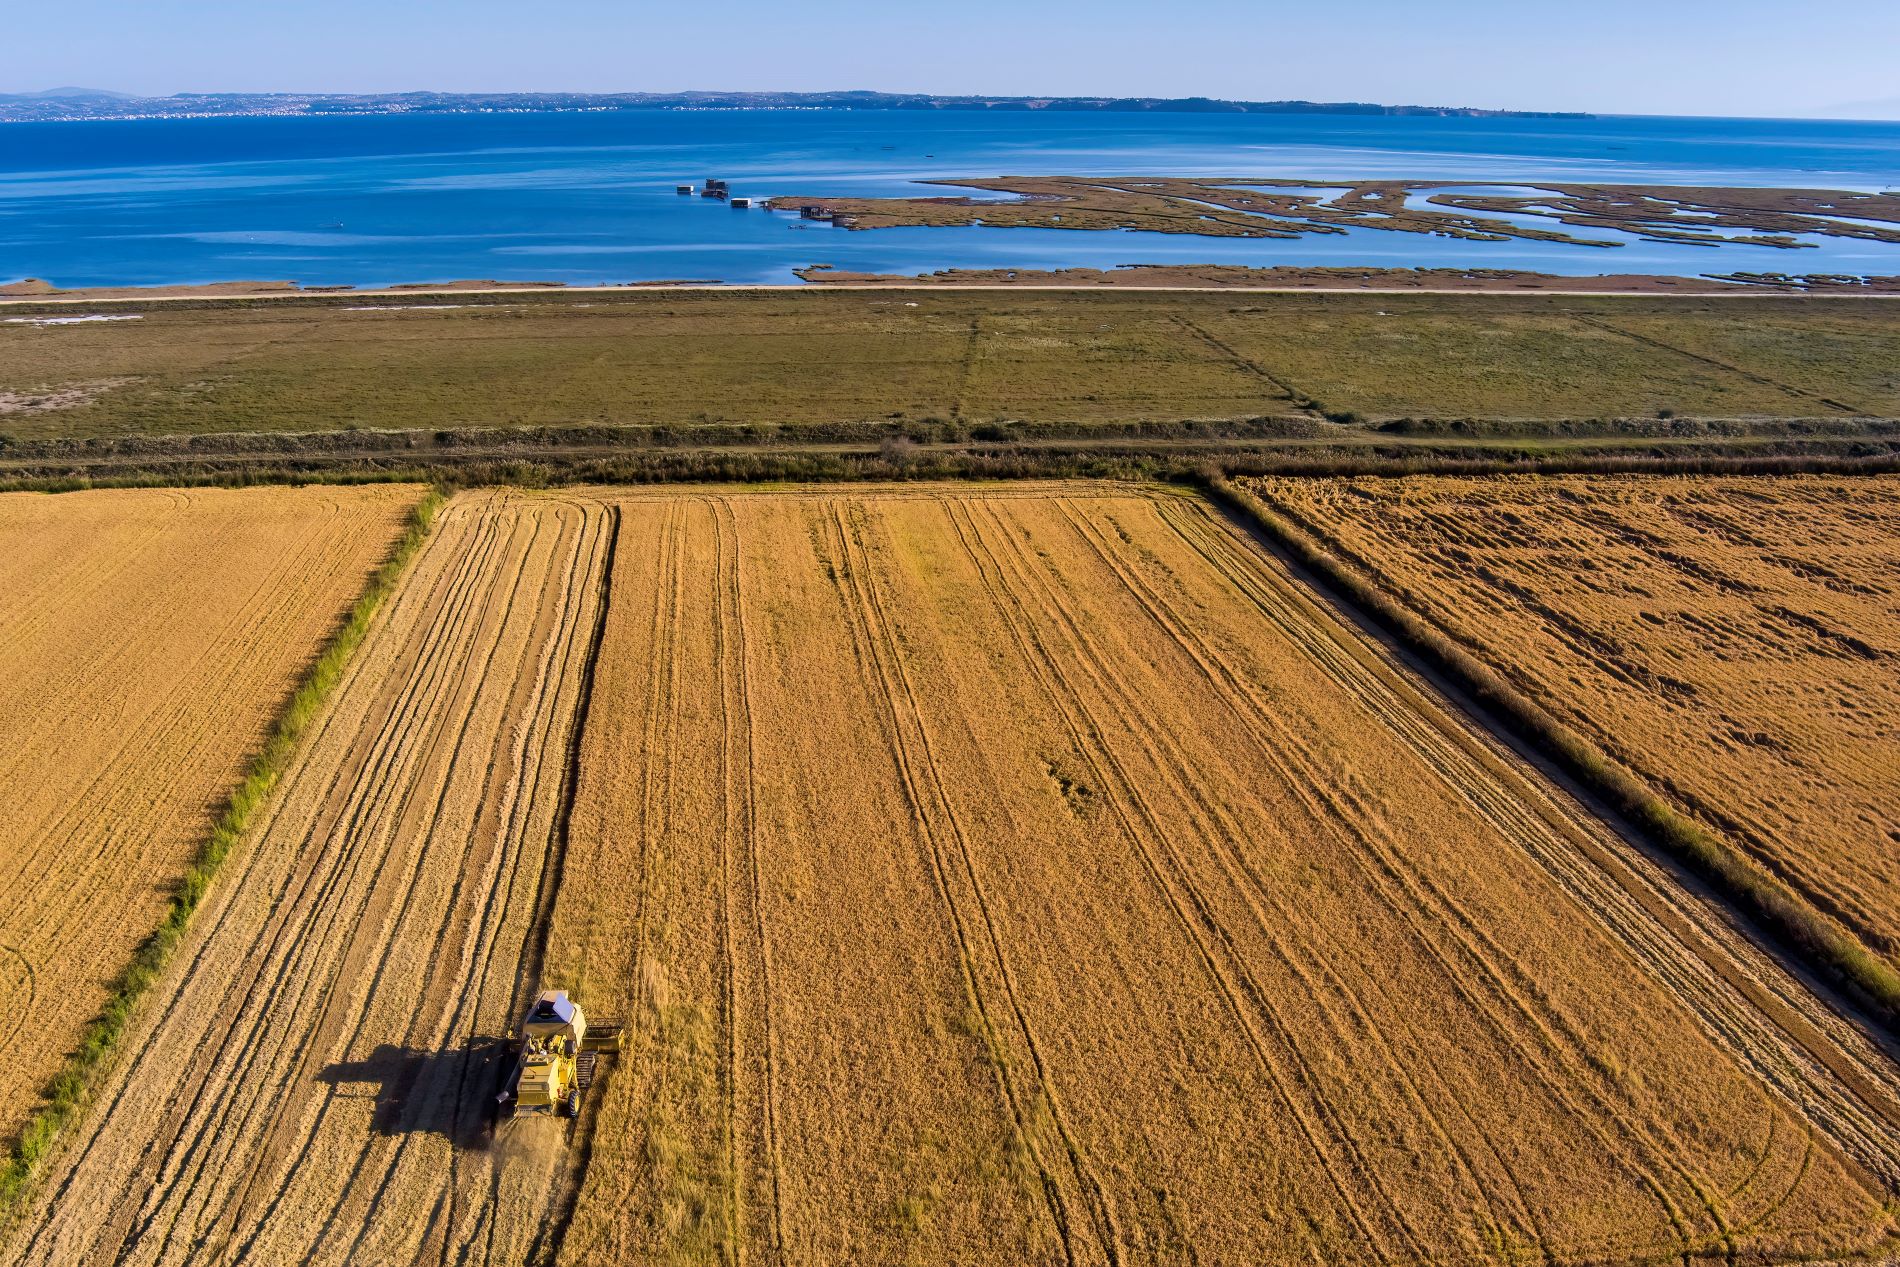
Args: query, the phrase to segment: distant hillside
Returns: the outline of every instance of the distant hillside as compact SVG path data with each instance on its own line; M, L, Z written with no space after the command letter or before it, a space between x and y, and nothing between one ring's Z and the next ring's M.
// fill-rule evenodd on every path
M461 94L422 92L395 94L242 94L184 93L146 99L84 89L55 89L44 93L0 95L0 122L119 118L426 113L463 113L710 109L782 109L1272 114L1410 115L1472 117L1589 118L1579 113L1481 110L1473 108L1300 101L1235 101L1206 98L1018 97L955 96L857 91L813 93L713 92L598 94L568 93Z
M60 87L33 92L15 93L0 93L0 103L31 102L107 101L129 101L134 99L130 95L105 90L76 87Z

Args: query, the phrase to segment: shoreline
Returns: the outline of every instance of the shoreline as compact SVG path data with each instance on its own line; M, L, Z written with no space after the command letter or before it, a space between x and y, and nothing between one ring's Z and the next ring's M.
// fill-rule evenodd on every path
M1638 274L1569 277L1541 274L1421 278L1417 270L1341 270L1363 276L1347 278L1218 281L1213 279L1119 280L1139 275L1142 265L1109 272L1081 268L1046 272L1016 270L1008 277L975 270L953 270L919 276L839 273L826 280L824 266L813 266L809 279L787 283L733 283L699 280L583 284L462 280L362 288L277 281L59 288L29 281L0 284L0 310L50 305L121 305L131 303L239 302L327 299L340 300L509 295L620 295L644 292L687 292L970 291L1430 295L1457 296L1537 295L1603 298L1774 298L1900 300L1900 278L1869 278L1885 286L1813 286ZM1228 266L1200 269L1164 266L1168 274L1206 274ZM1412 284L1375 284L1402 278ZM1237 269L1249 274L1273 271Z

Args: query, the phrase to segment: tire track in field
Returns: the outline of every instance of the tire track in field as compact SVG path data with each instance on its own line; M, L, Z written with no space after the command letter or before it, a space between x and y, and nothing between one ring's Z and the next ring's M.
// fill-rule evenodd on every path
M874 624L885 640L909 714L916 729L921 761L957 850L1003 990L1033 1068L1039 1094L1090 1209L1092 1228L1111 1267L1120 1263L1121 1238L1113 1205L1070 1127L1020 993L976 865L967 830L945 780L925 713L912 682L899 628L878 588L878 574L861 537L858 542L865 592L873 604Z
M1256 751L1279 769L1285 789L1302 804L1315 824L1331 820L1347 834L1345 856L1358 858L1351 845L1378 825L1376 816L1364 813L1348 816L1331 804L1326 781L1310 759L1296 767L1282 758L1283 750L1304 749L1298 731L1265 712L1249 692L1246 698L1254 705L1251 717L1233 705L1239 682L1207 640L1113 548L1100 528L1064 499L1055 505L1078 535L1150 618L1188 655L1239 720L1256 734ZM1454 1159L1495 1228L1507 1229L1469 1143L1464 1142L1385 1035L1385 1026L1404 1017L1399 1009L1376 1021L1351 984L1319 955L1310 964L1352 1009L1360 1032L1370 1036L1413 1110L1428 1123L1441 1144ZM1494 1171L1515 1207L1516 1233L1524 1233L1548 1263L1551 1257L1550 1240L1504 1157L1451 1090L1434 1062L1426 1061L1424 1067L1492 1159ZM1274 925L1291 926L1290 912L1238 851L1232 858L1254 893L1254 901L1274 908ZM1334 1023L1334 1038L1343 1050L1351 1046L1347 1033ZM1374 975L1367 981L1382 998L1389 997ZM1210 669L1209 661L1223 665L1219 676ZM1263 932L1272 937L1268 921L1258 921ZM1384 894L1395 913L1399 907Z
M932 882L955 940L967 998L983 1024L990 1064L1018 1137L1038 1170L1043 1194L1069 1267L1077 1267L1079 1230L1070 1209L1073 1199L1043 1153L1023 1092L1000 1050L1002 1029L980 981L977 950L970 931L970 918L954 895L946 853L935 816L930 812L918 768L929 759L918 740L906 737L900 698L905 698L912 721L917 720L915 696L904 696L900 654L881 607L870 590L869 563L838 501L827 507L839 553L838 584L847 593L846 610L863 664L876 679L865 682L876 702L890 752L927 854ZM1082 1187L1078 1175L1070 1175L1069 1186ZM1104 1247L1101 1256L1105 1259L1117 1251ZM1047 1086L1038 1088L1046 1100Z
M170 1098L177 1121L170 1143L162 1137L146 1143L141 1155L147 1159L174 1146L178 1132L184 1131L184 1120L209 1093L211 1074L204 1068L213 1045L231 1047L241 1019L234 1015L228 1027L207 1029L189 1052L180 1095ZM484 558L494 545L494 532L484 530L460 558L457 566L414 601L434 608L446 602L450 619L461 617ZM69 1196L69 1189L83 1166L92 1161L93 1154L114 1142L103 1129L89 1137L52 1192L52 1198L36 1226L32 1241L37 1243L50 1228L53 1213ZM112 1121L133 1090L166 1075L146 1071L158 1061L148 1044L139 1050L104 1110L95 1110L104 1121ZM205 969L209 948L231 928L236 915L233 903L227 899L219 905L210 921L189 966L177 974L187 980ZM116 1217L110 1210L149 1187L158 1188L162 1177L154 1170L147 1179L144 1171L157 1164L147 1160L132 1169L116 1198L107 1202L107 1226L132 1220L131 1211ZM270 832L284 803L309 778L325 778L325 772L300 764L292 768L283 794L272 800L257 838ZM415 691L423 688L425 669L438 669L446 654L446 640L435 648L440 654L422 657L423 648L396 666ZM248 850L243 869L226 893L278 883L260 875L268 858L254 847ZM323 794L332 797L352 766L368 761L373 750L359 746L349 763L327 773L329 780ZM339 709L327 710L313 743L326 742L333 732L353 724L339 719ZM304 905L304 894L322 878L314 869L303 874L293 906ZM359 654L347 671L341 694L351 689L364 658ZM258 955L252 973L238 980L252 986L261 978L266 956ZM405 717L393 707L382 724L387 728L397 726ZM255 1029L246 1031L246 1041L255 1041ZM187 1094L182 1091L187 1084L197 1088ZM399 595L396 601L399 606L408 595Z
M643 751L649 754L660 753L680 730L680 696L677 679L683 621L683 575L686 528L684 502L670 505L663 530L666 537L649 636L650 660ZM653 853L670 831L674 763L668 759L642 761L642 793L640 804L639 898L634 921L636 930L633 961L636 971L643 970L650 957L650 908L654 900L653 885L658 866ZM582 965L590 963L589 945L583 945Z
M1689 1252L1692 1239L1675 1200L1642 1157L1653 1157L1671 1171L1707 1214L1716 1235L1732 1251L1732 1228L1712 1196L1706 1178L1690 1172L1675 1160L1686 1149L1671 1135L1659 1142L1645 1125L1620 1109L1609 1092L1599 1088L1580 1025L1555 1005L1479 920L1424 872L1404 867L1398 841L1364 836L1390 883L1410 899L1422 924L1447 931L1493 994L1530 1026L1551 1053L1569 1056L1565 1072L1546 1072L1539 1050L1519 1042L1472 998L1473 1007L1537 1074L1547 1091L1645 1183L1661 1204ZM1426 757L1448 787L1485 813L1503 834L1515 840L1531 829L1507 791L1499 800L1473 778L1475 772ZM1245 593L1262 592L1269 584L1247 566L1248 559L1223 552L1217 560L1201 530L1213 528L1212 520L1187 526L1182 515L1164 514L1172 526L1216 571ZM1422 719L1401 714L1409 705L1362 695L1400 736ZM1330 632L1315 622L1299 644L1312 658L1325 659L1317 648L1330 640ZM1231 694L1228 703L1251 696L1239 675L1223 664ZM1469 978L1432 950L1463 997L1471 999L1465 983ZM1596 1126L1599 1118L1607 1119L1632 1146L1619 1148ZM1355 818L1375 819L1348 788L1341 795L1356 807ZM1573 1105L1562 1087L1581 1087L1591 1104ZM1618 1246L1624 1253L1645 1247Z
M1256 361L1244 355L1196 321L1186 317L1177 316L1172 319L1193 337L1212 348L1237 368L1269 384L1279 392L1281 398L1311 417L1324 420L1324 416L1308 395L1298 390L1287 380L1273 373Z
M745 855L744 878L748 888L754 958L760 979L753 999L760 1021L763 1168L768 1176L770 1224L769 1257L782 1261L785 1255L783 1175L777 1099L778 1063L774 1025L771 956L763 908L764 894L758 835L758 782L751 660L745 617L743 539L729 499L710 501L718 550L717 570L723 573L718 587L725 612L715 608L715 662L722 664L722 697L730 690L733 706L721 702L725 731L726 786L740 785L738 821L728 816L727 831L739 841ZM740 769L734 770L731 719L736 715L745 755Z
M11 945L0 944L0 967L9 959L19 964L18 986L10 989L6 1011L9 1015L0 1021L0 1050L4 1048L25 1025L32 1015L38 995L38 972L32 959L20 949ZM0 976L0 982L7 979Z
M722 1036L720 1137L723 1156L724 1195L730 1239L721 1244L722 1258L735 1267L743 1267L748 1238L745 1218L746 1194L750 1176L740 1165L738 1090L741 1059L736 954L733 935L734 845L735 828L730 684L727 680L726 542L716 511L712 512L715 596L712 606L712 659L721 676L718 689L721 774L719 790L721 823L719 834L718 927L719 1028Z
M1071 703L1087 725L1069 724L1078 750L1101 776L1101 764L1087 755L1092 748L1108 766L1104 789L1119 789L1141 818L1141 826L1128 822L1117 795L1108 794L1127 835L1208 968L1211 979L1245 1037L1259 1067L1304 1138L1339 1202L1339 1209L1372 1255L1387 1262L1386 1237L1371 1226L1346 1174L1371 1175L1350 1136L1337 1119L1279 1013L1238 952L1232 931L1223 923L1204 885L1196 878L1164 816L1155 810L1140 789L1141 784L1105 739L1108 732L1082 692L1060 666L1065 659L1081 664L1102 695L1119 697L1121 717L1139 718L1142 702L1128 692L1110 689L1106 668L1059 598L1041 588L1042 621L1023 609L1021 594L1037 592L1034 567L994 507L984 505L997 538L1009 544L1016 578L1008 577L992 542L976 525L968 504L970 539L984 550L997 577L992 592L1014 627L1017 617L1038 650L1035 657L1050 674L1045 689L1066 717ZM1074 656L1053 655L1036 631L1038 624L1062 632ZM1262 1027L1298 1070L1290 1075L1273 1056ZM1165 869L1143 841L1157 842L1168 864ZM1174 890L1178 885L1195 913L1190 920ZM1410 1235L1387 1201L1400 1237ZM1154 748L1152 731L1140 735Z
M551 840L551 854L538 873L533 917L524 936L507 1015L509 1023L526 1013L529 1001L541 986L554 907L558 898L571 839L571 823L582 771L582 748L590 719L597 669L611 614L614 578L623 521L621 509L616 505L606 508L602 531L606 544L597 572L594 621L579 668L572 723L565 737L561 757L563 776ZM543 1210L533 1241L537 1265L557 1262L591 1160L594 1135L599 1123L598 1108L575 1123L558 1190ZM501 1170L491 1167L484 1262L505 1262L506 1252L495 1245L495 1235L499 1222L494 1213L503 1202ZM472 1240L462 1246L457 1262L468 1262ZM611 1064L594 1079L604 1085L612 1072ZM445 1241L442 1267L450 1262Z
M1555 799L1518 768L1518 757L1453 717L1401 706L1386 713L1420 728L1402 734L1463 796L1486 784L1509 792L1473 805L1488 817L1504 814L1508 835L1668 990L1701 1028L1889 1192L1900 1192L1900 1073L1852 1024L1835 1015L1807 989L1658 864ZM1420 690L1369 644L1360 659L1332 639L1315 640L1309 648L1322 669L1379 696L1421 699ZM1262 592L1248 567L1234 576L1270 619L1310 622L1320 600L1290 593L1276 597ZM1231 556L1262 548L1226 523L1210 520L1206 532ZM1476 780L1447 773L1455 767L1483 769L1491 778Z
M264 1204L261 1214L248 1220L255 1231L238 1251L241 1258L255 1242L255 1235L271 1222L293 1186L336 1101L329 1099L294 1141L283 1125L275 1123L254 1150L253 1172L243 1188L226 1205L230 1227L245 1219L265 1167L282 1171L273 1194ZM293 1083L304 1082L317 1051L338 1047L335 1034L348 1026L345 1050L357 1047L369 1022L368 1010L358 1003L351 1018L336 1015L334 997L326 990L321 1021L304 1036ZM385 924L386 938L373 952L375 966L369 976L369 999L380 992L420 895L419 890L427 859L417 852L402 891L399 913ZM337 1197L315 1243L321 1245L335 1228L346 1198L362 1183L373 1154L370 1142L360 1148L348 1180L339 1186ZM480 813L460 843L466 856L482 858L481 871L489 872L489 860L499 863L498 839L484 848L483 836L500 836L498 831L484 832ZM447 921L455 911L466 870L458 873L435 934L436 957L430 971L442 961L444 949L456 943ZM462 764L464 747L483 738L474 731L476 698L471 689L469 703L448 758L451 767ZM360 959L343 958L335 963L333 981L345 980L373 956L359 941L351 949ZM431 817L424 835L433 840L441 834L441 820L449 790L445 781L429 810ZM484 802L484 814L497 796L512 801L513 783L496 786L493 776L500 766L492 752L489 757L490 782ZM424 1013L420 1007L411 1016L402 1036L405 1048L437 1037L418 1033ZM491 680L503 644L493 641L479 674L467 675L474 683ZM502 618L505 623L513 614L528 575L525 565L518 573ZM379 1190L386 1189L388 1174L409 1143L407 1136L398 1145ZM540 633L555 613L544 605L535 628ZM369 906L367 902L354 923L360 928L365 923ZM537 519L531 548L542 526ZM500 813L506 817L511 809L505 802ZM525 683L517 682L517 696ZM423 998L430 993L425 982Z
M960 421L965 417L968 392L973 379L981 336L981 316L976 316L970 322L968 338L960 362L949 417L954 421Z
M435 1257L519 1259L495 1229L506 1218L515 1237L531 1232L538 1205L542 1240L558 1232L561 1174L521 1171L509 1180L507 1207L498 1209L488 1175L475 1168L482 1198L457 1205L462 1159L428 1121L456 1122L470 1054L446 1042L466 1024L484 1030L497 1007L514 1007L522 976L492 972L529 948L557 847L566 754L578 731L577 669L588 656L590 582L599 581L603 516L593 509L486 501L446 520L469 519L454 546L434 540L431 583L401 590L374 637L384 645L372 678L360 653L306 756L319 744L343 757L326 772L308 758L294 767L246 863L247 880L270 858L283 879L266 878L251 906L271 903L258 932L237 931L246 889L233 889L192 963L207 970L206 954L252 946L238 961L256 966L221 983L190 972L178 988L224 999L201 1007L211 1025L193 1040L185 1006L154 1022L194 1052L166 1128L138 1150L158 1166L144 1220L122 1224L121 1261L280 1259L305 1231L299 1256L325 1260L386 1258L392 1239ZM378 1031L402 1035L414 1063L381 1076L398 1139L354 1137L356 1162L318 1161L317 1138L331 1155L337 1131L321 1134L341 1089L309 1091L323 1041L334 1056L361 1050ZM121 1085L86 1151L105 1145L123 1153L139 1116ZM265 1099L234 1112L244 1068L255 1068ZM302 836L284 807L323 806ZM78 1157L61 1180L68 1193L88 1163ZM482 795L448 804L450 781ZM58 1227L61 1240L98 1234L95 1228ZM307 958L328 929L327 963ZM414 948L433 937L435 954L417 963ZM135 1164L122 1192L146 1187ZM394 1030L370 1009L397 1010ZM370 694L386 681L398 687L379 701ZM336 1229L354 1229L354 1245L338 1243ZM27 1251L56 1253L42 1236Z
M1399 921L1446 970L1446 979L1508 1049L1515 1051L1551 1101L1575 1119L1655 1197L1666 1219L1688 1243L1680 1209L1641 1154L1657 1157L1673 1169L1674 1146L1658 1147L1638 1124L1595 1088L1593 1075L1573 1028L1558 1016L1561 1042L1534 1002L1543 992L1517 969L1514 958L1490 940L1480 924L1422 873L1403 866L1401 848L1379 830L1379 816L1347 787L1337 788L1306 752L1296 729L1282 724L1260 707L1240 677L1157 592L1102 555L1149 617L1182 649L1241 724L1255 732L1260 753L1280 767L1285 785L1317 823L1333 823L1349 847L1344 851L1396 916L1409 906L1413 917ZM1447 961L1419 930L1432 926L1464 931L1461 948L1480 979L1489 979L1496 1002L1517 1015L1542 1038L1541 1048L1528 1045L1465 987L1470 972ZM1233 862L1256 897L1251 903L1263 934L1272 940L1273 922L1260 917L1258 903L1275 904L1272 890L1234 848ZM1217 818L1221 834L1234 847L1245 833L1212 803L1203 803L1204 812ZM1579 1048L1566 1071L1551 1071L1541 1050L1559 1052ZM1320 969L1364 1019L1363 1005L1346 984L1321 963ZM1598 1127L1599 1116L1610 1120L1638 1151L1619 1145ZM1364 866L1358 851L1369 848L1378 859L1383 877ZM1579 1106L1564 1088L1582 1087L1592 1103ZM1160 515L1178 534L1183 532L1167 509ZM1697 1178L1682 1175L1690 1192L1701 1192ZM1541 1232L1533 1239L1546 1255L1552 1252ZM1304 646L1300 632L1287 626L1287 636ZM1500 965L1520 979L1507 983ZM1723 1226L1719 1212L1709 1210L1716 1227ZM1216 561L1207 559L1216 574L1226 576Z
M228 1198L208 1246L200 1228L198 1251L220 1259L232 1236L246 1195L267 1165L274 1165L293 1149L307 1149L334 1100L325 1101L299 1145L282 1119L285 1106L297 1083L304 1082L312 1053L326 1028L332 1033L345 1022L331 1018L339 981L380 950L370 983L373 991L388 960L390 946L407 916L423 858L407 858L400 888L354 890L354 866L331 891L335 899L325 924L294 939L291 960L279 969L278 982L295 1013L308 1000L316 1014L303 1027L267 1027L269 1010L256 1013L257 1035L274 1043L279 1033L289 1040L288 1048L255 1041L246 1045L228 1080L241 1083L253 1069L291 1066L296 1076L278 1081L276 1094L267 1105L254 1101L242 1108L226 1094L219 1108L244 1114L234 1122L216 1117L203 1128L200 1138L251 1143L247 1172L234 1202ZM478 675L463 671L451 684L444 709L413 713L428 745L406 769L418 772L439 761L445 742L457 750L467 741L474 710L474 683L487 677L500 646L494 643ZM399 762L380 779L358 785L351 795L356 799L348 834L371 829L383 807L376 794L387 779L403 790L396 817L399 823L416 811L424 785L419 773L406 773ZM397 916L383 919L381 940L353 940L342 956L331 950L339 928L362 928L373 912L395 904ZM491 600L472 632L477 637L493 622L505 623L513 613L526 566L518 561L499 613ZM224 1176L197 1151L195 1173L186 1188L188 1202L202 1182L217 1183ZM460 714L453 741L426 722L440 710ZM395 831L389 831L374 873L386 873L396 846ZM391 747L392 760L408 754L408 744ZM524 552L532 549L541 525L535 524ZM261 1138L248 1140L258 1122L264 1123ZM429 814L431 807L422 799L419 812Z

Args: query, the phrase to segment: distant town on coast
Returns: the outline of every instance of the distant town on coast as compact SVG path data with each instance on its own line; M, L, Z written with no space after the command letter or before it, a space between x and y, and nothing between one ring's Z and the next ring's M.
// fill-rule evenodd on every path
M1206 98L1100 97L1005 97L892 93L865 91L812 92L544 93L467 93L412 92L392 94L180 93L157 97L142 97L95 89L62 88L33 93L0 95L0 122L152 118L440 113L525 113L590 111L763 109L1179 113L1551 118L1589 119L1590 114L1299 100L1243 101Z

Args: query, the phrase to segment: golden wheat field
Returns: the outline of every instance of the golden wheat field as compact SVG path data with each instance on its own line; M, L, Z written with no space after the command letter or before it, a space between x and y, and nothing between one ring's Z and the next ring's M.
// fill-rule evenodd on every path
M420 489L384 488L79 492L0 495L0 883L0 1142L12 1139L137 945L159 922L169 895L281 703L392 544Z
M1675 927L1655 881L1600 857L1605 838L1344 630L1202 501L1057 488L1019 494L959 491L627 497L569 850L548 944L549 976L636 1023L601 1101L561 1261L972 1262L1630 1261L1693 1254L1855 1254L1892 1249L1895 1125L1892 1072L1842 1030L1783 1029L1718 971L1773 972L1716 932ZM1859 1069L1872 1109L1832 1075L1772 1086L1749 1068L1813 1066L1790 1031Z
M1572 1263L1877 1259L1900 1250L1900 1069L1745 940L1339 621L1206 502L1176 492L1055 485L469 494L451 500L246 847L231 860L117 1064L0 1249L8 1263ZM498 1037L540 985L558 985L628 1030L582 1116L485 1126Z
M1615 758L1788 882L1810 906L1893 965L1900 965L1900 630L1900 482L1891 478L1688 478L1579 476L1466 480L1429 478L1257 482L1257 492Z

